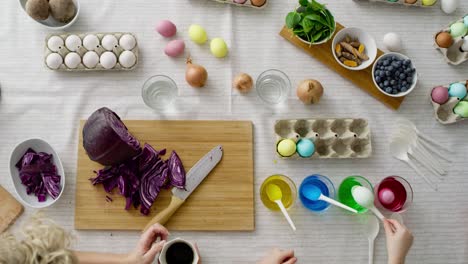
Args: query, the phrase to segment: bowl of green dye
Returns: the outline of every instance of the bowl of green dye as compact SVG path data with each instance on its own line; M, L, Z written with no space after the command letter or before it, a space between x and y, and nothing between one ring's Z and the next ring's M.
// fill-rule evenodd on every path
M352 208L357 210L359 214L366 213L368 209L359 205L354 199L352 195L351 191L354 186L362 186L367 188L372 191L373 189L372 185L365 177L354 175L356 176L350 176L344 179L341 183L338 189L338 200L342 203Z

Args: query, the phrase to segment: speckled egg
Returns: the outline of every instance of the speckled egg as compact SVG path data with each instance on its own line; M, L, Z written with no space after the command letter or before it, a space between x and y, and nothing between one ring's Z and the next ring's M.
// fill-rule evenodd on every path
M48 39L47 45L50 50L54 52L58 52L59 50L63 48L64 44L64 43L63 39L57 36L53 36Z
M107 50L110 51L114 49L118 45L118 41L116 37L113 35L105 35L102 40L102 47Z
M75 52L70 52L72 53L68 53L65 57L65 61L64 59L65 65L69 68L74 69L78 67L78 66L81 62L81 57Z
M92 69L96 67L99 61L99 57L97 53L93 51L89 51L85 53L83 57L83 64L88 68Z
M464 118L468 118L468 102L466 101L460 101L454 108L454 113Z
M81 39L76 35L71 35L67 37L65 41L65 46L66 46L68 50L72 51L76 51L81 47L82 43Z
M136 57L134 53L130 51L126 50L122 52L119 57L119 62L122 67L126 68L130 68L135 65L136 61Z
M455 38L461 37L466 35L468 31L468 29L463 22L456 22L450 26L450 33L454 39Z
M83 45L87 50L91 51L96 49L99 48L100 45L98 44L100 43L99 38L95 35L86 35L83 40Z
M446 103L449 99L449 95L447 87L439 86L433 89L431 94L432 100L433 101L441 105Z
M439 47L444 48L448 48L452 46L453 44L453 40L452 35L446 32L440 32L436 37L436 42Z
M136 41L135 37L130 34L126 34L122 36L121 37L119 40L119 44L123 49L128 50L132 50L136 45Z
M307 158L312 156L315 152L315 145L313 141L309 139L300 139L298 142L296 147L297 149L298 154L302 157Z
M296 144L294 140L290 139L284 139L280 141L277 146L277 151L281 156L285 157L289 157L293 155L296 151Z
M114 68L117 62L117 60L116 55L112 52L107 51L102 54L101 55L99 61L102 67L106 69L110 69Z
M467 90L465 85L461 83L454 83L452 84L451 84L448 92L449 92L450 97L456 97L460 99L460 100L464 98L467 94Z
M46 63L49 68L54 69L58 69L63 62L63 60L62 56L57 53L50 53L46 58Z

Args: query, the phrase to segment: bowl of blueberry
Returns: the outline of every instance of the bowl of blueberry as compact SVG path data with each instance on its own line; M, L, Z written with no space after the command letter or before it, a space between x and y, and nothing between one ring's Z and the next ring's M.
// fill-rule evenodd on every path
M374 83L379 90L380 91L385 94L392 97L402 97L407 95L416 87L418 79L416 70L413 64L409 58L403 54L391 52L383 55L377 59L373 66L372 75Z

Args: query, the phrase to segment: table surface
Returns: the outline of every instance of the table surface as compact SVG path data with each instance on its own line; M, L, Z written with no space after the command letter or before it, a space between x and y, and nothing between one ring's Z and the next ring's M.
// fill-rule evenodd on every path
M312 172L328 175L336 185L346 176L356 174L365 176L374 184L387 175L399 175L409 179L414 189L414 204L404 215L405 222L414 233L415 241L407 263L466 263L467 256L468 178L465 170L468 153L466 138L467 122L445 127L436 122L428 97L431 87L467 79L467 65L449 66L432 46L433 33L466 13L468 2L463 0L456 14L446 15L438 8L419 8L397 7L364 1L327 1L337 20L345 25L364 28L374 36L380 48L384 34L391 31L399 33L404 41L404 53L413 59L420 75L419 87L407 97L399 111L391 110L278 36L287 12L295 7L295 1L270 0L270 4L263 10L236 7L206 0L150 1L105 0L101 1L82 0L79 20L68 30L76 32L134 32L137 36L140 49L140 65L132 72L67 73L50 71L43 64L44 40L49 31L30 20L15 0L5 1L0 11L0 80L1 90L0 113L0 184L14 194L8 167L9 155L16 143L31 137L43 137L56 149L64 164L67 179L64 194L54 206L43 211L67 229L73 229L74 200L79 119L85 118L102 105L114 110L124 119L214 119L253 120L255 129L255 153L256 227L255 232L173 232L172 237L182 237L198 242L205 263L252 263L271 247L294 248L301 263L367 263L367 239L361 235L361 225L353 217L333 208L318 217L297 204L290 213L299 230L294 234L281 215L266 210L258 198L259 185L269 174L280 173L288 175L297 183ZM273 122L282 118L309 118L313 117L359 117L368 119L372 130L374 154L371 158L360 160L307 160L295 161L277 160L273 151ZM394 121L398 117L405 117L415 122L421 130L456 151L446 180L440 184L439 191L433 191L406 165L390 157L388 149L390 135L396 127ZM232 78L241 71L256 76L270 68L280 69L288 74L294 87L301 79L312 78L320 80L325 88L325 94L319 105L303 106L291 90L286 109L272 109L259 102L255 94L241 95L230 87ZM178 37L184 39L196 63L205 65L210 77L206 88L198 90L188 87L184 80L184 58L170 59L162 52L167 41L154 32L155 22L167 17L178 25ZM165 74L173 77L179 87L179 96L173 109L163 114L155 113L143 104L140 92L145 79L156 74ZM139 236L139 232L107 231L77 231L76 249L115 252L126 252L133 248ZM227 41L230 51L228 58L218 60L209 54L209 45L198 46L188 40L186 32L192 22L204 25L210 38L219 36ZM376 263L384 263L386 259L385 238L382 228L376 243ZM13 231L36 210L27 207Z

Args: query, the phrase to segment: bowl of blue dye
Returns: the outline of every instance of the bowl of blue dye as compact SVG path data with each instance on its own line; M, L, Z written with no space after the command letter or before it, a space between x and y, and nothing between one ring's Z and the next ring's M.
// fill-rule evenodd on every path
M330 206L330 204L324 201L318 200L319 201L309 200L304 194L305 186L309 185L313 185L320 189L323 195L327 196L332 199L335 199L335 192L336 194L335 188L333 184L329 178L325 176L317 174L313 174L313 175L306 177L302 182L299 188L299 197L303 205L308 209L316 213L322 213L326 211Z

